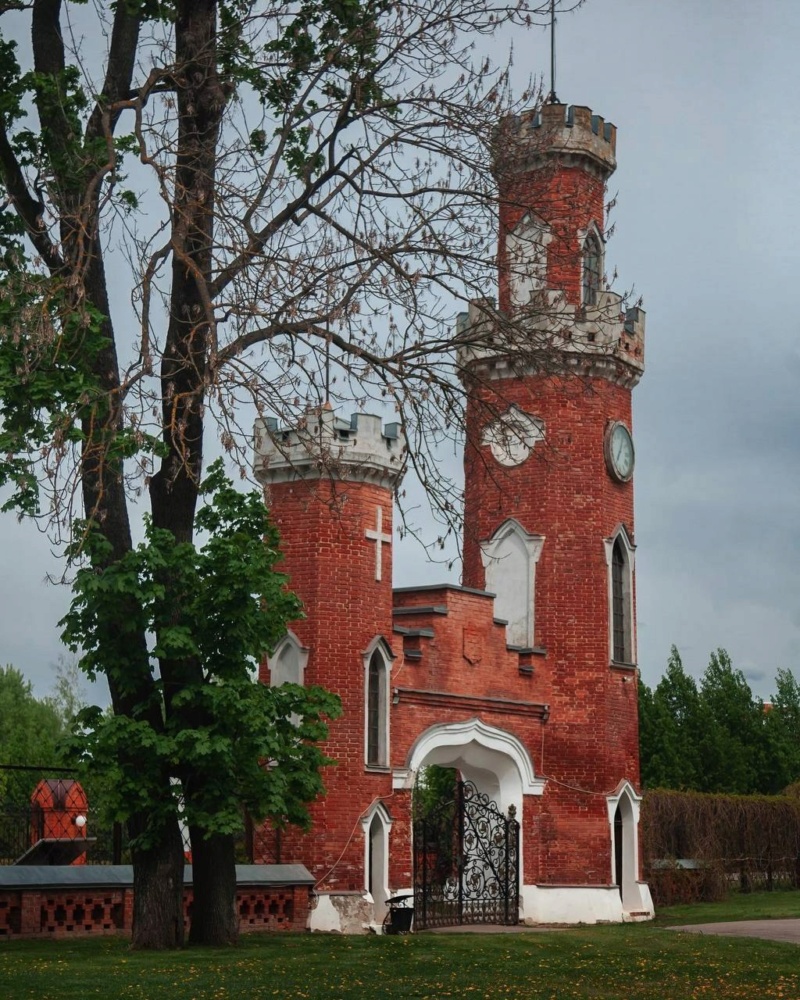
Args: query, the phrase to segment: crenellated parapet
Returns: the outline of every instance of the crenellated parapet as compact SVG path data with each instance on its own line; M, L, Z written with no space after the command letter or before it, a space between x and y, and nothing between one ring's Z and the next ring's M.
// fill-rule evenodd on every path
M359 413L353 414L349 421L341 418L328 406L309 409L294 428L281 428L275 418L258 419L254 427L255 445L254 472L258 480L265 484L324 478L337 480L371 482L393 490L404 473L406 446L405 437L398 423L387 423L384 427L381 416Z
M629 387L636 386L644 371L645 311L638 307L625 307L623 296L611 291L599 292L595 305L578 307L568 301L564 292L545 289L533 294L525 310L517 314L513 324L506 327L494 317L494 300L486 299L471 301L468 312L459 315L457 329L462 345L458 352L459 368L488 367L498 377L578 367L586 374L597 374Z
M497 133L495 161L495 171L500 173L510 170L517 173L538 169L557 157L562 164L581 163L584 167L589 166L605 180L616 170L616 127L584 106L570 106L562 104L544 104L540 108L528 110L504 120Z

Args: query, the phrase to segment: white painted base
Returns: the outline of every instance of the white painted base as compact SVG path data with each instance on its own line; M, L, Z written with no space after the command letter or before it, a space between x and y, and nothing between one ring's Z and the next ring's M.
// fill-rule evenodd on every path
M617 887L525 885L520 891L520 922L527 925L546 924L584 924L635 922L653 919L654 909L648 884L637 882L634 902L624 909ZM383 927L376 921L374 903L370 892L319 893L316 907L310 912L308 928L313 931L346 934L380 933Z
M545 924L592 924L602 922L620 923L632 919L651 919L653 915L653 906L648 886L644 883L637 883L640 905L630 906L624 910L618 887L524 885L520 894L520 921L526 925ZM637 913L636 917L630 917L630 911Z
M356 934L368 933L375 916L372 896L367 892L354 892L326 893L318 893L316 906L309 913L308 930L331 933Z

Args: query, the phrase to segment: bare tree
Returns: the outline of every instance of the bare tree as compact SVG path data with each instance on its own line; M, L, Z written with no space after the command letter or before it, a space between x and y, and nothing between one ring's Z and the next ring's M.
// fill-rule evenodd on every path
M548 360L548 335L532 336L529 323L499 315L490 297L495 284L496 192L491 165L503 151L498 122L512 113L506 70L492 70L481 43L504 27L532 25L550 4L477 0L297 0L133 0L84 8L58 0L4 4L0 13L13 29L31 18L30 72L21 69L13 40L0 41L0 179L3 185L0 380L0 480L14 489L8 506L39 517L74 541L73 502L110 543L98 573L132 551L130 498L148 496L154 526L191 543L206 440L212 428L242 470L249 464L249 427L255 413L292 425L310 405L346 400L362 407L370 400L394 407L411 443L408 458L446 520L455 518L459 497L437 467L436 443L462 432L464 413L461 366L493 336L514 364L543 366ZM148 810L137 809L128 822L140 845L135 852L136 945L163 946L180 942L182 849L176 818L154 830ZM154 731L182 712L180 691L203 675L201 664L163 654L155 665L142 632L126 672L107 671L115 714L147 720ZM226 941L235 935L232 896L233 837L193 828L197 940ZM458 327L454 317L471 299L484 322ZM170 801L169 768L151 795ZM120 618L137 613L130 594L119 607Z

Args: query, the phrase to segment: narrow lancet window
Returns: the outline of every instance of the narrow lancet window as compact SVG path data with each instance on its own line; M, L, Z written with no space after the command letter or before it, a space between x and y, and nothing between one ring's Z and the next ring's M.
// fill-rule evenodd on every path
M602 275L602 248L600 240L596 233L592 231L586 237L583 250L583 306L596 306L601 285Z

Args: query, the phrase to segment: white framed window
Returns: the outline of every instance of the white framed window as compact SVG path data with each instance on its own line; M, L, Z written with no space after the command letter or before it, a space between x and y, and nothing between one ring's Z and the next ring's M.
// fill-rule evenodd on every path
M286 636L279 642L271 656L267 657L270 674L270 686L275 687L288 683L303 685L305 670L309 656L309 650L301 644L297 637L292 631L288 630Z
M604 540L608 582L609 646L609 662L630 665L636 664L636 652L633 608L634 592L634 547L624 525L619 525L611 537Z
M512 307L528 305L535 291L545 288L547 283L547 247L552 238L552 234L547 223L531 212L526 212L506 238L506 247Z
M627 780L622 780L613 794L607 797L607 805L611 846L611 882L618 887L623 911L646 909L638 879L639 857L638 830L641 798Z
M585 307L595 307L598 303L598 299L602 286L604 270L604 247L602 235L596 224L592 223L583 235L581 251L582 303Z
M365 875L365 890L371 894L374 907L374 921L381 924L386 914L386 901L391 895L389 887L389 837L393 821L385 805L377 801L362 820L365 841L364 845L365 851L364 867Z
M507 641L509 645L526 648L534 646L535 580L535 570L544 542L544 537L526 532L519 522L512 518L505 520L489 540L481 543L481 555L485 571L485 589L495 594L494 616L507 621Z
M363 655L365 671L364 697L365 739L365 763L368 768L386 769L389 765L389 696L391 663L393 656L387 642L381 637L376 637Z

